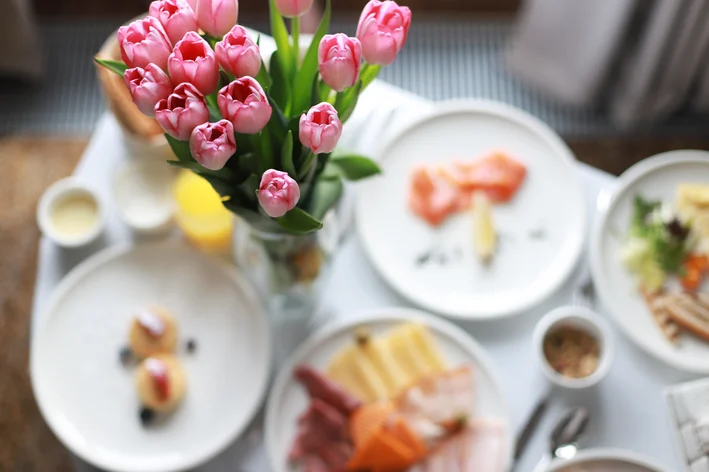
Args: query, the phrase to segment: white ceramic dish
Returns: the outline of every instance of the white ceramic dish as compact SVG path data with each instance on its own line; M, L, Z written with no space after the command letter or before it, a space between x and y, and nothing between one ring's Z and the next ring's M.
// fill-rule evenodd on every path
M119 215L124 223L138 234L154 234L166 232L172 225L175 204L173 194L173 184L175 176L175 170L163 162L148 160L138 160L122 168L117 174L113 184L114 196Z
M611 366L614 352L610 329L607 323L596 313L586 308L579 306L566 306L555 309L543 317L536 326L533 335L535 352L539 365L546 376L552 383L566 388L577 389L586 388L596 384L607 374ZM563 326L577 328L585 331L592 335L598 342L600 355L598 367L591 375L581 378L569 378L556 371L549 363L545 356L543 347L545 338L549 332Z
M307 408L308 400L304 389L292 376L293 368L304 363L322 370L334 353L351 341L354 328L365 323L374 334L381 333L403 322L420 321L428 326L436 342L452 367L468 363L476 366L477 410L484 416L495 417L504 420L508 428L508 462L512 453L509 414L504 395L497 379L497 368L480 345L465 332L456 326L442 319L419 311L402 308L389 308L363 312L329 324L309 339L290 357L290 361L280 370L273 385L266 409L265 437L267 454L274 472L292 471L287 465L287 455L296 433L298 416Z
M84 246L96 240L104 230L105 222L102 204L96 192L89 186L72 177L68 177L57 181L48 187L40 199L37 209L37 223L43 234L55 243L63 247L72 248ZM63 234L52 221L54 208L64 200L78 197L84 198L94 203L96 210L95 222L80 233L70 234Z
M525 112L498 103L483 101L460 101L436 106L436 111L412 122L386 142L377 153L384 173L365 182L359 192L356 212L359 235L371 262L386 281L400 293L422 307L450 316L470 319L493 318L520 312L541 301L555 291L566 279L577 263L585 238L586 212L582 189L574 167L574 157L562 140L545 125ZM494 150L502 150L522 162L528 169L527 179L511 202L493 207L493 218L501 238L501 246L489 268L478 262L473 250L472 221L470 213L454 215L439 228L433 228L411 213L407 201L411 168L420 163L436 164L463 157L469 159L481 157ZM445 255L447 264L438 264L435 256L425 265L416 264L419 259L433 248L439 248ZM542 238L532 236L543 232Z
M709 151L681 150L661 154L644 160L630 168L619 178L616 190L611 196L604 213L598 216L593 232L591 246L591 266L594 283L601 300L623 332L633 341L644 350L674 367L693 372L709 373L709 344L689 335L683 337L679 346L674 346L662 335L637 288L634 279L620 262L619 253L630 224L633 199L638 193L649 199L673 201L677 185L686 182L709 184Z
M95 255L73 270L57 287L43 314L33 343L31 369L33 389L41 411L50 427L63 443L80 457L102 469L137 472L175 471L191 468L215 455L235 439L255 414L265 393L270 371L270 336L265 314L253 296L253 292L236 272L198 252L177 242L108 248ZM179 343L177 355L186 370L188 386L186 396L179 408L162 423L149 428L142 427L138 417L139 404L134 384L134 368L122 367L118 357L119 349L126 344L129 323L134 310L152 303L163 305L176 316L182 341L189 337L197 341L197 351L190 355L185 353L184 342Z
M654 463L649 459L639 454L633 452L615 449L598 448L598 449L581 450L573 459L557 461L553 462L547 472L669 472L669 469L665 469Z

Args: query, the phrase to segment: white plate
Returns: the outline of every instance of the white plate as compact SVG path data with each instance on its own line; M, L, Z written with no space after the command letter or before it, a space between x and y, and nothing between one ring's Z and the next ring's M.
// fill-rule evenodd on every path
M437 106L435 112L413 122L384 144L378 154L384 174L367 181L358 192L357 219L359 234L369 258L386 281L400 293L419 305L433 311L460 318L491 318L517 313L543 300L561 285L576 265L585 239L586 211L582 189L574 168L574 156L557 135L537 119L519 110L498 103L482 101L462 101ZM513 200L508 204L495 206L493 210L495 225L501 234L501 247L489 268L478 262L473 250L472 221L470 213L454 215L439 228L433 228L413 214L407 205L410 171L418 163L435 164L460 158L475 159L495 150L505 151L525 165L528 171L526 180ZM433 246L441 246L447 257L447 264L430 263L417 267L416 260ZM542 239L533 239L530 234L541 230L547 235Z
M385 332L403 322L420 321L428 326L438 346L452 367L465 364L476 365L477 410L482 416L500 418L507 425L507 449L512 455L509 415L504 395L497 379L497 369L481 346L463 330L445 320L414 310L402 308L389 308L363 312L329 324L304 343L291 357L290 361L280 371L274 383L266 408L265 438L267 451L272 468L276 472L291 470L287 465L287 455L296 433L297 418L307 408L308 398L304 388L292 376L293 369L300 364L307 364L322 370L337 351L352 340L353 328L365 323L374 334Z
M591 449L580 451L573 459L554 462L547 472L666 472L666 469L662 469L657 465L653 464L650 460L639 454L627 451L612 449Z
M675 367L694 372L709 373L709 344L689 336L684 336L680 346L674 346L662 335L636 287L636 282L620 261L619 254L631 221L633 198L638 194L650 199L673 201L678 184L686 182L709 183L709 151L680 150L661 154L642 161L629 169L618 179L618 185L610 200L606 211L598 219L593 232L591 247L591 266L594 283L602 302L625 334L639 346L658 358Z
M31 376L35 395L43 415L56 435L77 455L103 469L137 472L181 470L196 466L226 447L247 425L261 403L270 373L270 338L266 316L252 295L252 291L234 270L176 242L130 247L110 248L93 256L75 269L60 283L52 296L33 342ZM197 343L196 353L186 354L181 341L177 354L186 371L188 387L184 402L164 423L143 429L138 418L139 404L133 380L134 370L119 363L119 349L126 345L129 323L135 310L152 303L163 305L176 316L181 339L194 338Z

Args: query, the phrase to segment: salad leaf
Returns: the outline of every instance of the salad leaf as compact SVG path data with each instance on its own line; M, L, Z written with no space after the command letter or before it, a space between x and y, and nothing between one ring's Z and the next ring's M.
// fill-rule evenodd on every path
M630 231L632 235L640 237L647 235L652 230L648 224L650 214L661 206L661 202L646 200L640 196L636 196L634 200L633 210L633 214Z

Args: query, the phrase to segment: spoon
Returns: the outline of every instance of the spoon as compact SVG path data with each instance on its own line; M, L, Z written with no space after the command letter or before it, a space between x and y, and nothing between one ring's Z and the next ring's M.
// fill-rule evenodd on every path
M550 435L549 450L542 458L535 468L533 472L542 472L548 469L549 465L555 460L567 460L573 458L576 454L578 450L578 440L585 429L589 419L589 414L587 409L583 407L578 407L573 409L562 418L553 429Z

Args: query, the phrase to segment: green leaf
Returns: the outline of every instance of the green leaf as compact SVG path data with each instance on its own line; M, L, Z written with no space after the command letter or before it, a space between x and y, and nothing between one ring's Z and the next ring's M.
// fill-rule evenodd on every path
M381 170L375 162L366 157L358 155L351 155L339 156L331 155L326 172L328 172L330 166L334 166L339 170L343 177L349 180L360 180L381 173Z
M349 118L353 112L357 104L360 93L362 89L362 82L360 79L355 86L342 92L337 94L337 98L334 105L338 113L339 118L342 123L345 123Z
M310 206L309 210L312 216L321 220L325 215L329 209L333 207L341 197L343 189L343 185L342 181L339 177L331 179L320 178L314 186L310 200Z
M98 58L94 58L95 62L104 67L112 71L122 77L128 68L126 64L120 61L105 59Z
M183 162L196 162L192 156L190 150L188 141L182 141L178 140L170 135L166 133L165 135L166 139L172 150L179 160Z
M379 65L364 64L361 70L360 77L362 84L362 90L366 89L367 86L378 76L381 66Z
M275 4L275 0L269 0L269 4L271 33L277 45L278 60L280 64L281 68L284 72L286 77L290 77L291 57L290 58L291 49L288 32L283 18L280 14ZM271 68L273 68L273 58L271 61Z
M295 168L293 161L293 133L289 130L283 142L281 153L281 159L283 170L291 176L295 178L297 174Z
M222 116L218 106L217 98L218 92L216 91L211 94L207 95L205 98L209 112L211 121L216 122L222 119Z
M290 85L285 71L282 66L280 58L280 51L275 51L271 58L269 70L272 82L269 93L275 102L281 109L285 109L287 105L290 92Z
M260 165L259 155L253 152L249 152L238 156L238 163L240 168L254 174L258 174L261 172Z
M295 207L288 212L283 216L275 219L278 224L289 232L296 234L307 234L322 228L323 223L305 211L297 207Z
M271 135L269 131L269 127L265 127L261 132L260 138L261 152L261 172L263 172L274 167L274 157L271 140Z
M291 116L298 116L308 109L312 103L312 96L311 94L313 81L318 73L318 49L321 40L328 30L331 16L331 0L326 0L324 12L319 26L304 57L302 64L296 75L294 85L293 103Z
M195 161L167 161L169 166L190 170L199 175L206 178L211 177L219 179L230 184L234 183L237 179L237 176L232 169L225 167L219 170L213 170L207 169Z
M267 92L266 96L272 108L272 115L268 123L269 128L271 128L272 135L275 140L280 143L285 137L288 130L288 122L283 112L273 97L271 97Z
M259 71L255 78L266 92L269 90L272 84L272 81L264 62L261 58L261 66Z

